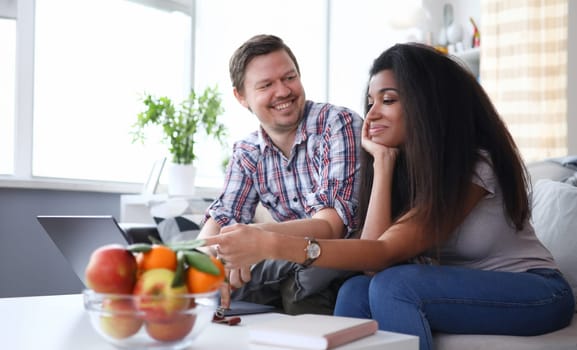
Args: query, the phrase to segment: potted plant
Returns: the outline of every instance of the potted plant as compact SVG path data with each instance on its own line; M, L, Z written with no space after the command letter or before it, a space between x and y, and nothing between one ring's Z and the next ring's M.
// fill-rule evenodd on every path
M192 195L194 191L194 184L195 168L193 163L197 156L195 152L195 137L200 131L224 144L224 138L226 134L226 127L217 120L224 111L220 94L217 87L206 87L202 94L198 94L192 89L186 99L176 106L169 97L158 98L146 93L143 99L145 109L137 115L137 120L133 127L133 142L139 141L144 142L147 127L161 127L163 131L162 141L169 145L169 152L171 156L171 164L169 171L168 192L172 195Z

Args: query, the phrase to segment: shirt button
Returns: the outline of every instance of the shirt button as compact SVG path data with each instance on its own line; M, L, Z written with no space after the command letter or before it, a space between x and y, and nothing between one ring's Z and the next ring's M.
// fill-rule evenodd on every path
M293 171L291 170L293 169L289 166L285 169L289 172Z
M293 200L294 202L298 202L298 198L296 197L294 197Z

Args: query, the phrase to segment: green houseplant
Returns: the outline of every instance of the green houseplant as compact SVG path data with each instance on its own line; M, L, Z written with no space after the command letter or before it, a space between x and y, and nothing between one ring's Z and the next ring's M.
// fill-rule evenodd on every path
M161 127L163 132L162 141L168 145L168 150L171 156L171 168L169 168L169 193L180 195L190 195L193 190L183 190L183 185L174 184L181 176L182 181L186 181L188 188L194 187L194 178L195 170L193 163L197 156L195 149L196 137L199 132L204 132L207 136L213 137L223 146L227 128L217 119L224 111L218 87L208 87L200 94L192 89L186 99L176 106L169 97L156 97L146 93L142 99L145 109L137 115L137 120L132 129L133 142L144 142L146 138L146 130L150 127ZM182 175L175 175L177 171L185 173ZM171 187L177 189L171 191Z
M217 119L224 111L220 94L217 87L206 87L202 94L198 94L192 89L187 98L176 106L169 97L158 98L149 94L145 95L143 102L146 108L137 115L137 120L134 126L133 141L145 141L145 130L150 126L161 126L163 131L163 141L169 143L169 151L172 157L172 162L176 164L192 164L197 157L194 150L195 142L195 136L202 128L207 135L213 137L223 144L226 133L226 127Z

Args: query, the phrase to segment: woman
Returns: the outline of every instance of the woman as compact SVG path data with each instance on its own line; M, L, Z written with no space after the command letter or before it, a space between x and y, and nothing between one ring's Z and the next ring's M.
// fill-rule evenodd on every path
M336 315L377 319L380 329L420 336L420 349L433 349L432 332L480 334L537 335L568 326L574 311L574 302L570 287L558 270L551 255L538 240L529 221L530 212L527 174L513 140L486 94L476 80L463 66L431 48L417 44L398 44L387 50L373 62L367 92L366 118L363 126L362 145L367 154L366 172L359 213L364 220L360 239L318 240L319 257L306 256L316 266L371 272L348 279L340 289L335 309ZM266 258L284 259L297 262L305 260L303 250L316 242L264 231L256 227L239 225L222 230L221 235L206 244L218 244L219 255L231 266L253 263ZM231 237L244 234L242 241ZM406 263L411 260L427 263Z

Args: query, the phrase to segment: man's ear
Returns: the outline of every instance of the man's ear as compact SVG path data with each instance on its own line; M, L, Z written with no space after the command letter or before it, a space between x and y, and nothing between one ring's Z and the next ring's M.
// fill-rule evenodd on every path
M237 89L238 88L233 88L233 93L235 97L240 104L246 108L250 110L250 108L244 97Z

